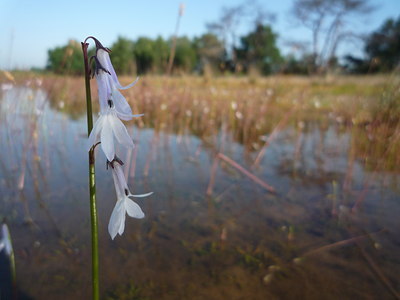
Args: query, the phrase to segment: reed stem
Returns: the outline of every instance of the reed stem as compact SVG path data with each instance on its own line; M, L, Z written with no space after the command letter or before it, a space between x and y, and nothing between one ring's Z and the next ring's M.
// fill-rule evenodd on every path
M98 221L96 203L95 169L95 164L94 147L89 152L89 183L91 224L91 233L92 255L92 299L99 300L99 265L98 242ZM91 100L90 77L88 54L87 51L88 45L89 44L85 42L81 43L84 58L85 76L86 97L87 107L87 115L88 137L93 127L92 107Z

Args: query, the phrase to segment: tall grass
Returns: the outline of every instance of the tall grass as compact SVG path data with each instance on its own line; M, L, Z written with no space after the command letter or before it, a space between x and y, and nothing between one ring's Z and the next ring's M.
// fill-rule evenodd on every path
M234 140L244 145L248 152L258 151L263 147L265 140L289 112L293 112L285 123L285 128L301 128L306 131L308 122L317 122L323 127L333 123L358 133L354 135L356 152L376 168L396 170L400 168L398 153L400 145L399 128L400 104L399 79L396 74L374 76L343 76L323 78L288 76L258 77L256 81L246 77L234 77L210 78L182 76L173 78L160 76L145 77L141 78L141 84L126 92L126 98L136 113L146 112L143 118L134 121L141 127L148 127L180 135L189 133L206 140L212 139L224 125L232 135ZM76 118L84 114L85 106L80 101L84 95L82 78L64 77L49 75L43 77L43 88L49 93L52 106L67 113ZM16 74L17 84L38 76L34 74ZM94 103L94 111L98 111L97 103ZM96 89L92 87L96 98ZM3 75L1 81L7 80Z

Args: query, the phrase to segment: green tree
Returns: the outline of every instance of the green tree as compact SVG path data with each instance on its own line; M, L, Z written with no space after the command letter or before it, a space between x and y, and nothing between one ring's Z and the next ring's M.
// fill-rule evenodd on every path
M83 75L83 58L82 51L80 43L74 40L70 40L67 45L48 50L48 58L47 65L46 69L58 74L79 75Z
M170 50L170 48L167 41L166 41L161 37L159 36L154 42L154 64L153 69L152 71L156 73L163 73L165 72L167 67Z
M135 72L134 55L134 43L130 40L122 37L118 37L117 41L113 44L111 48L112 52L111 57L113 65L115 69L118 74L127 74Z
M289 56L285 57L284 66L281 71L286 74L300 74L304 75L310 73L309 67L312 63L314 60L312 55L304 56L299 59L292 55L287 55Z
M346 55L344 58L344 69L349 73L363 74L372 71L370 68L369 60L353 56L354 55Z
M156 57L154 49L154 42L149 38L143 37L139 37L141 38L138 38L135 44L134 50L134 54L136 62L137 72L139 74L144 74L149 72L153 69L155 61L155 57Z
M380 28L376 31L371 34L367 39L365 49L371 63L371 69L378 71L390 71L399 65L400 59L400 16L397 20L391 19L386 20Z
M274 33L269 25L264 25L258 24L253 32L251 32L247 35L241 38L241 46L235 49L238 60L244 67L245 71L254 68L259 69L263 74L268 74L277 69L282 60L279 49L276 45L277 34Z
M203 70L207 66L211 67L214 71L218 69L219 65L224 59L225 51L224 43L220 40L218 38L215 34L211 33L206 33L199 37L200 38L195 38L193 42L197 57L198 69Z
M175 70L177 70L188 73L189 72L193 71L194 68L196 64L196 53L195 48L192 42L186 37L182 37L177 39L176 50L175 58L174 59L174 66Z

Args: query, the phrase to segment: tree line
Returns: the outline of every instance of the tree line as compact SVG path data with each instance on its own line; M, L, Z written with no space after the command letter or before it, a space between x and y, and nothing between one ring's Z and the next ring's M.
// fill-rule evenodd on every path
M400 65L400 15L397 19L388 19L375 31L367 35L360 36L351 30L351 21L356 14L360 17L367 15L374 9L367 0L294 0L291 12L293 23L310 29L312 40L307 43L294 40L289 41L296 52L284 57L277 45L278 34L272 28L274 16L265 12L262 7L254 1L222 9L219 20L206 25L208 31L197 38L179 37L169 39L140 37L135 40L120 37L111 45L113 65L119 74L166 74L172 46L174 49L172 69L173 74L208 73L225 73L246 74L254 72L265 75L275 73L310 74L323 73L335 70L352 73L390 72ZM49 50L47 69L58 74L66 74L79 75L83 74L81 47L79 42L71 40L66 45ZM346 56L340 61L336 54L339 45L350 40L361 42L365 57ZM249 32L243 35L237 35L239 25L245 22L251 24Z
M264 74L268 74L277 70L283 60L279 50L276 45L276 35L268 25L259 25L256 30L243 37L240 47L235 48L235 60L228 54L222 41L213 33L207 33L195 38L182 37L176 38L176 46L173 64L173 73L178 74L198 73L211 72L215 73L236 72L246 72L251 68L257 68ZM161 37L153 39L146 37L140 37L134 41L123 37L119 37L110 47L114 67L119 74L162 74L166 73L172 43L171 39L166 40ZM66 74L81 75L83 71L82 66L81 44L74 40L70 40L67 45L48 50L48 58L47 69L59 74Z

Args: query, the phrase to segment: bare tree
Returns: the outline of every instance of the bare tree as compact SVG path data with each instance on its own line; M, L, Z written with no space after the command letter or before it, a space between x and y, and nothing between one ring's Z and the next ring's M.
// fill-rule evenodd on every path
M219 20L206 24L207 29L218 36L223 42L228 55L234 61L236 61L234 48L236 47L239 40L238 36L238 32L241 26L247 26L254 29L258 24L262 24L267 21L272 22L275 17L273 14L266 12L262 5L257 2L257 0L247 0L240 4L235 6L225 7L222 8Z
M368 0L295 0L292 7L291 14L297 22L299 22L304 26L311 30L312 34L312 52L314 59L314 64L318 67L319 71L324 70L328 67L328 63L334 58L338 47L345 39L353 38L357 36L354 31L350 28L352 17L367 16L373 9Z
M215 22L209 23L206 25L208 30L209 31L214 33L221 38L225 46L226 50L230 51L234 48L237 38L237 34L238 28L242 20L243 14L243 5L237 5L239 6L227 7L223 7L221 11L221 15L219 20Z

